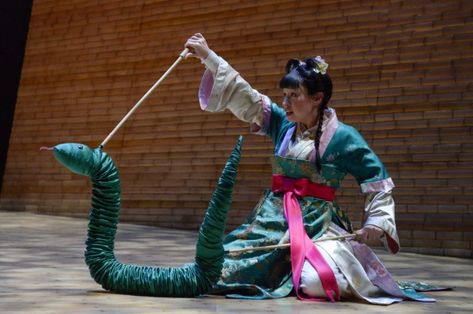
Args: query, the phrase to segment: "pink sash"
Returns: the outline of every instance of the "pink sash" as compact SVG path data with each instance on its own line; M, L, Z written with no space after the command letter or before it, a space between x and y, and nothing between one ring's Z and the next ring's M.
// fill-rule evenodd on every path
M279 175L273 175L272 179L272 188L273 192L277 192L284 193L284 212L289 228L291 258L294 288L298 298L302 300L320 300L316 298L307 298L300 295L299 291L301 272L306 258L317 272L319 276L326 295L333 303L334 301L333 293L339 301L340 297L339 290L334 273L306 232L304 227L301 210L297 197L312 196L329 201L333 201L335 197L335 189L327 186L311 182L307 178L297 179L293 179Z

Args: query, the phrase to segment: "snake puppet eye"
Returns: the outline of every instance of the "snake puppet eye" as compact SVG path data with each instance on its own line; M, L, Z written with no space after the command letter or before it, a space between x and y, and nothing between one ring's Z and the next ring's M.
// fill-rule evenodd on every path
M83 145L78 145L78 149L82 150L83 149Z

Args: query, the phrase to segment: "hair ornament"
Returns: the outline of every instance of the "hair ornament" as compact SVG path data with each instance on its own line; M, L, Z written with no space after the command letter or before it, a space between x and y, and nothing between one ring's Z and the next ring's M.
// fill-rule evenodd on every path
M315 56L317 57L313 58L314 61L316 66L312 69L317 73L321 73L323 75L325 75L327 71L329 65L325 61L324 59L319 56Z

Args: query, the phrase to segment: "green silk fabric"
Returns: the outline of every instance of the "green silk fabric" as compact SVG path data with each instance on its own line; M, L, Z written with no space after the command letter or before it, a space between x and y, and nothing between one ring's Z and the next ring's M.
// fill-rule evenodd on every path
M358 131L352 127L341 122L340 121L337 129L326 149L322 159L322 167L325 167L325 171L322 171L322 176L329 180L328 185L338 188L346 175L351 174L357 180L358 184L369 183L384 180L390 177L388 172L379 158L367 143ZM338 183L334 185L336 179Z
M210 293L223 294L229 297L254 299L277 298L288 296L292 289L290 252L289 248L268 251L252 251L236 255L226 255L221 279ZM245 223L235 230L227 235L224 241L224 248L229 251L248 247L254 247L278 244L285 234L288 228L283 211L283 194L266 190L262 196L259 202L253 210ZM319 238L327 229L332 221L348 231L352 231L349 219L339 208L336 203L312 197L299 198L305 228L308 235L313 239ZM273 161L273 174L283 174L293 178L310 178L313 174L313 163L299 160L276 157Z
M338 127L329 142L321 159L322 167L321 176L318 175L315 167L311 168L315 171L311 173L306 172L307 177L314 182L327 185L334 188L339 188L343 180L347 174L351 174L356 179L359 184L375 182L389 178L389 174L381 161L362 136L355 128L338 121ZM263 130L272 141L274 145L274 152L277 156L287 134L296 124L287 120L284 110L272 102L271 109L270 124ZM273 166L280 167L273 163ZM290 164L285 167L290 167Z

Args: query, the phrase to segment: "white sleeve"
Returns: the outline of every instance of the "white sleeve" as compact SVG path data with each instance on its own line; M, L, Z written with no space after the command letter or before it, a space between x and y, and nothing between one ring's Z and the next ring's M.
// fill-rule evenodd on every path
M384 245L393 255L399 251L400 245L395 222L395 204L393 199L391 190L388 191L376 192L368 193L365 202L365 218L364 225L374 225L385 231L385 235L382 239Z
M242 78L238 72L234 69L222 58L218 56L212 51L203 62L207 68L202 79L199 90L199 99L202 110L213 112L220 112L226 109L230 110L237 118L245 122L251 123L255 132L262 128L264 116L270 107L270 101L268 97L261 94L252 88L249 83Z

